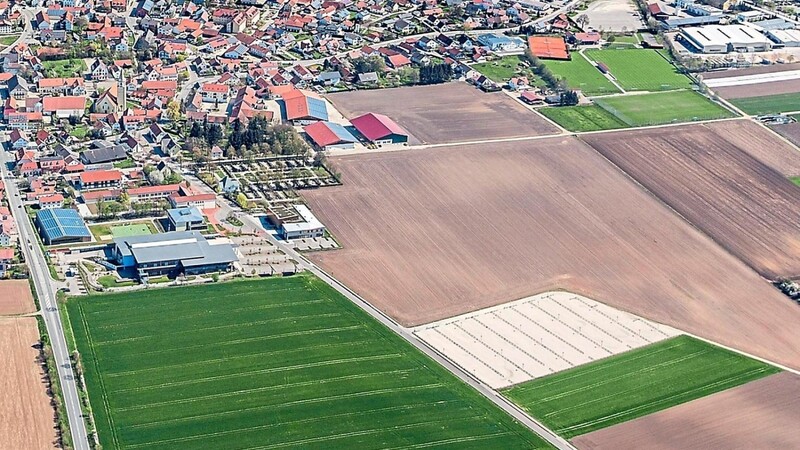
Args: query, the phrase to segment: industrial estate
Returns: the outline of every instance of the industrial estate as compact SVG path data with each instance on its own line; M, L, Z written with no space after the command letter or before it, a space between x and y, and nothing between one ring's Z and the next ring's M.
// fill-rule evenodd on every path
M1 368L0 449L19 449L620 449L799 448L800 407L800 5L790 0L323 0L126 0L13 0L0 2L0 176L0 345L6 358Z

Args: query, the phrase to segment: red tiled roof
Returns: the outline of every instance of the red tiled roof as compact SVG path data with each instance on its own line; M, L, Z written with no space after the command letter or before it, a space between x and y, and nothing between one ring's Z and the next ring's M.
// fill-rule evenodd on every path
M43 103L43 110L46 112L54 112L60 110L84 110L86 103L86 98L82 96L64 96L60 97L44 97L42 101Z
M202 86L202 90L208 92L218 92L225 93L229 92L229 88L227 85L215 83L207 83Z
M321 147L325 147L340 142L340 138L336 134L325 122L318 122L304 127L304 130L315 143Z
M51 195L45 196L39 198L39 204L54 203L60 203L64 201L64 199L63 195L59 194L55 194Z
M409 134L391 119L385 115L373 113L368 113L351 120L352 125L363 135L372 141L383 138L391 134L407 136Z
M7 248L0 248L0 260L12 260L14 257L14 248L9 247Z
M92 183L108 181L117 181L122 179L122 174L117 170L97 170L95 171L90 171L81 173L80 178L82 183Z
M309 114L308 104L306 94L299 90L293 90L283 94L282 97L284 101L285 105L287 120L291 120L308 116Z
M160 193L171 193L178 192L179 188L179 184L169 184L171 185L147 186L132 188L128 189L127 191L130 196L136 196L145 194Z
M530 36L528 39L529 46L532 53L539 58L568 60L569 56L565 42L562 37L540 36Z

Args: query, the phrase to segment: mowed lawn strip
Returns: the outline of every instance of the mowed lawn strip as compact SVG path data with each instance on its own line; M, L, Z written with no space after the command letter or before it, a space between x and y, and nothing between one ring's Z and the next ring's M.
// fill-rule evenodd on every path
M691 79L677 71L677 68L656 51L648 49L589 49L585 53L592 61L604 63L621 86L626 90L660 91L665 90L688 89L693 84Z
M310 275L285 278L144 291L69 299L66 306L79 351L101 443L106 449L275 448L409 448L416 447L483 448L548 448L544 441L320 281Z
M569 438L636 418L761 378L780 371L774 367L687 336L679 336L665 341L518 385L503 391L505 395L557 433Z
M550 70L555 75L566 80L569 88L580 90L587 96L608 94L620 92L599 70L579 54L573 54L572 59L568 61L548 60L541 60Z
M800 93L789 93L785 94L780 94L765 96L754 97L734 99L728 100L734 105L747 114L754 115L775 114L785 112L792 112L800 110Z
M643 126L727 118L734 116L731 112L707 98L693 91L685 90L679 91L604 97L600 99L595 99L595 103L630 126Z
M595 105L589 106L579 106L547 107L538 109L537 111L560 125L569 131L578 132L596 131L603 130L625 128L629 126L609 112Z

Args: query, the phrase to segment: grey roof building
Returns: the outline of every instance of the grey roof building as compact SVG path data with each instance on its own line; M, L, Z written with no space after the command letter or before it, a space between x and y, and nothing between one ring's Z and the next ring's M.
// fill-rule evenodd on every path
M125 144L122 144L115 145L101 146L98 148L86 150L79 155L83 164L98 164L122 160L126 159L128 157ZM103 142L105 141L97 141L97 143Z

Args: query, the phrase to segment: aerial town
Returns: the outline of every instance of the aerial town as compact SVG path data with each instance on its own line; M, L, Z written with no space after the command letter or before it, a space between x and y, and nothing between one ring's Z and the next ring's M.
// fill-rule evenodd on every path
M552 449L662 449L800 448L800 281L800 0L0 0L0 342L7 358L0 370L0 449Z

